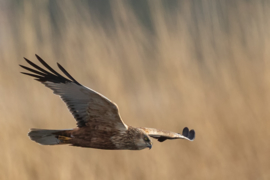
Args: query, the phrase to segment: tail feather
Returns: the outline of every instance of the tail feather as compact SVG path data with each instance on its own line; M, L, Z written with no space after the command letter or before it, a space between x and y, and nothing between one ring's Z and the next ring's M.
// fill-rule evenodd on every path
M62 133L68 130L54 130L36 129L31 129L31 130L28 134L28 135L30 138L32 140L40 144L45 145L52 145L63 144L67 144L67 142L63 142L59 136L59 135L64 134Z

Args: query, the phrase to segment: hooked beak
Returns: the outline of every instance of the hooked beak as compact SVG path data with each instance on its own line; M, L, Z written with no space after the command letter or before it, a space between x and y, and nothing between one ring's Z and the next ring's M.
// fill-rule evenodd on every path
M148 146L149 150L152 148L152 142L149 142L147 148Z

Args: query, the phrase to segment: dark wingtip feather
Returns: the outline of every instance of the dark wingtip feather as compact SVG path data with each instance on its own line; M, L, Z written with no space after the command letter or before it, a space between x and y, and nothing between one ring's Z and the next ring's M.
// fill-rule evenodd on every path
M43 72L37 71L35 70L22 65L19 66L31 72L38 74L42 76L46 76L46 74L42 73Z
M189 131L188 137L192 142L195 138L195 131L193 129Z
M190 130L186 127L185 127L182 132L182 135L186 137L188 137L189 131Z
M42 72L48 75L54 75L49 72L43 69L37 65L26 58L25 59L27 62L29 64L33 67Z
M75 83L79 85L82 85L76 81L63 67L58 63L57 64L58 66L61 71L69 78Z
M43 65L55 75L59 77L63 77L64 78L63 76L58 73L52 68L41 58L37 55L36 56L38 60L39 60L42 65Z
M45 62L41 57L36 54L35 53L36 58L42 63ZM46 64L47 64L47 63L46 62Z
M25 60L28 64L32 66L31 68L21 65L20 66L25 69L33 73L34 74L26 73L22 73L39 79L35 79L41 82L50 81L48 82L61 83L72 82L77 84L80 85L72 76L67 73L65 69L60 65L61 68L59 69L61 70L66 74L69 79L68 79L64 77L58 73L52 68L40 57L36 54L35 55L36 57L39 61L45 68L44 69L40 67L26 58L24 57ZM50 71L47 71L48 69ZM46 68L47 70L45 70ZM59 64L58 65L59 67Z
M26 61L31 65L32 62L28 59L24 57L25 62Z
M36 54L35 53L36 58L40 61L45 62L41 57Z
M191 141L193 141L195 138L195 131L193 129L189 131L190 130L186 127L185 127L182 132L182 135L189 139Z
M41 79L42 77L35 74L26 73L24 72L20 72L23 74L31 76L37 78Z

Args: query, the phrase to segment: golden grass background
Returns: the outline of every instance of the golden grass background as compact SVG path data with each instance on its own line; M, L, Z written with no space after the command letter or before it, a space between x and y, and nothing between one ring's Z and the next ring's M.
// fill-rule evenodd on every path
M0 147L0 179L18 179L22 180L47 179L67 180L76 179L205 179L270 179L270 145L269 140L270 130L270 3L266 1L250 1L246 0L232 1L150 1L135 0L123 1L52 1L48 0L38 1L29 0L7 1L1 0L0 5L0 112L1 116ZM118 104L122 118L127 125L150 127L179 132L186 126L195 129L197 134L194 143L182 140L167 141L160 143L154 140L154 145L151 150L133 151L111 151L63 146L41 146L33 142L26 136L31 127L52 129L71 128L75 126L75 122L62 101L43 85L19 73L22 69L17 64L26 65L23 56L37 63L34 53L39 55L57 70L56 61L61 64L81 83L103 94Z

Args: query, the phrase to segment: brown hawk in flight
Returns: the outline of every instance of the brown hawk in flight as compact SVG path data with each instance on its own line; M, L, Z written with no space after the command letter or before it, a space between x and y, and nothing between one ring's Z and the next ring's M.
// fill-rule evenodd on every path
M40 67L29 60L24 58L32 67L31 68L21 65L21 67L31 72L32 73L21 73L34 77L39 81L49 88L53 90L54 93L60 96L67 105L77 122L77 128L72 129L56 130L32 129L28 134L32 140L40 144L45 145L70 144L70 145L83 147L103 149L118 150L122 149L131 150L140 150L146 148L151 149L152 145L151 137L157 139L160 143L168 139L185 139L191 141L193 141L195 137L195 131L184 127L182 134L150 128L136 128L125 124L122 120L119 113L117 105L104 96L87 87L83 86L72 77L61 65L57 63L58 67L67 77L62 76L49 66L46 62L36 55L37 58L44 67L47 68L46 70Z

